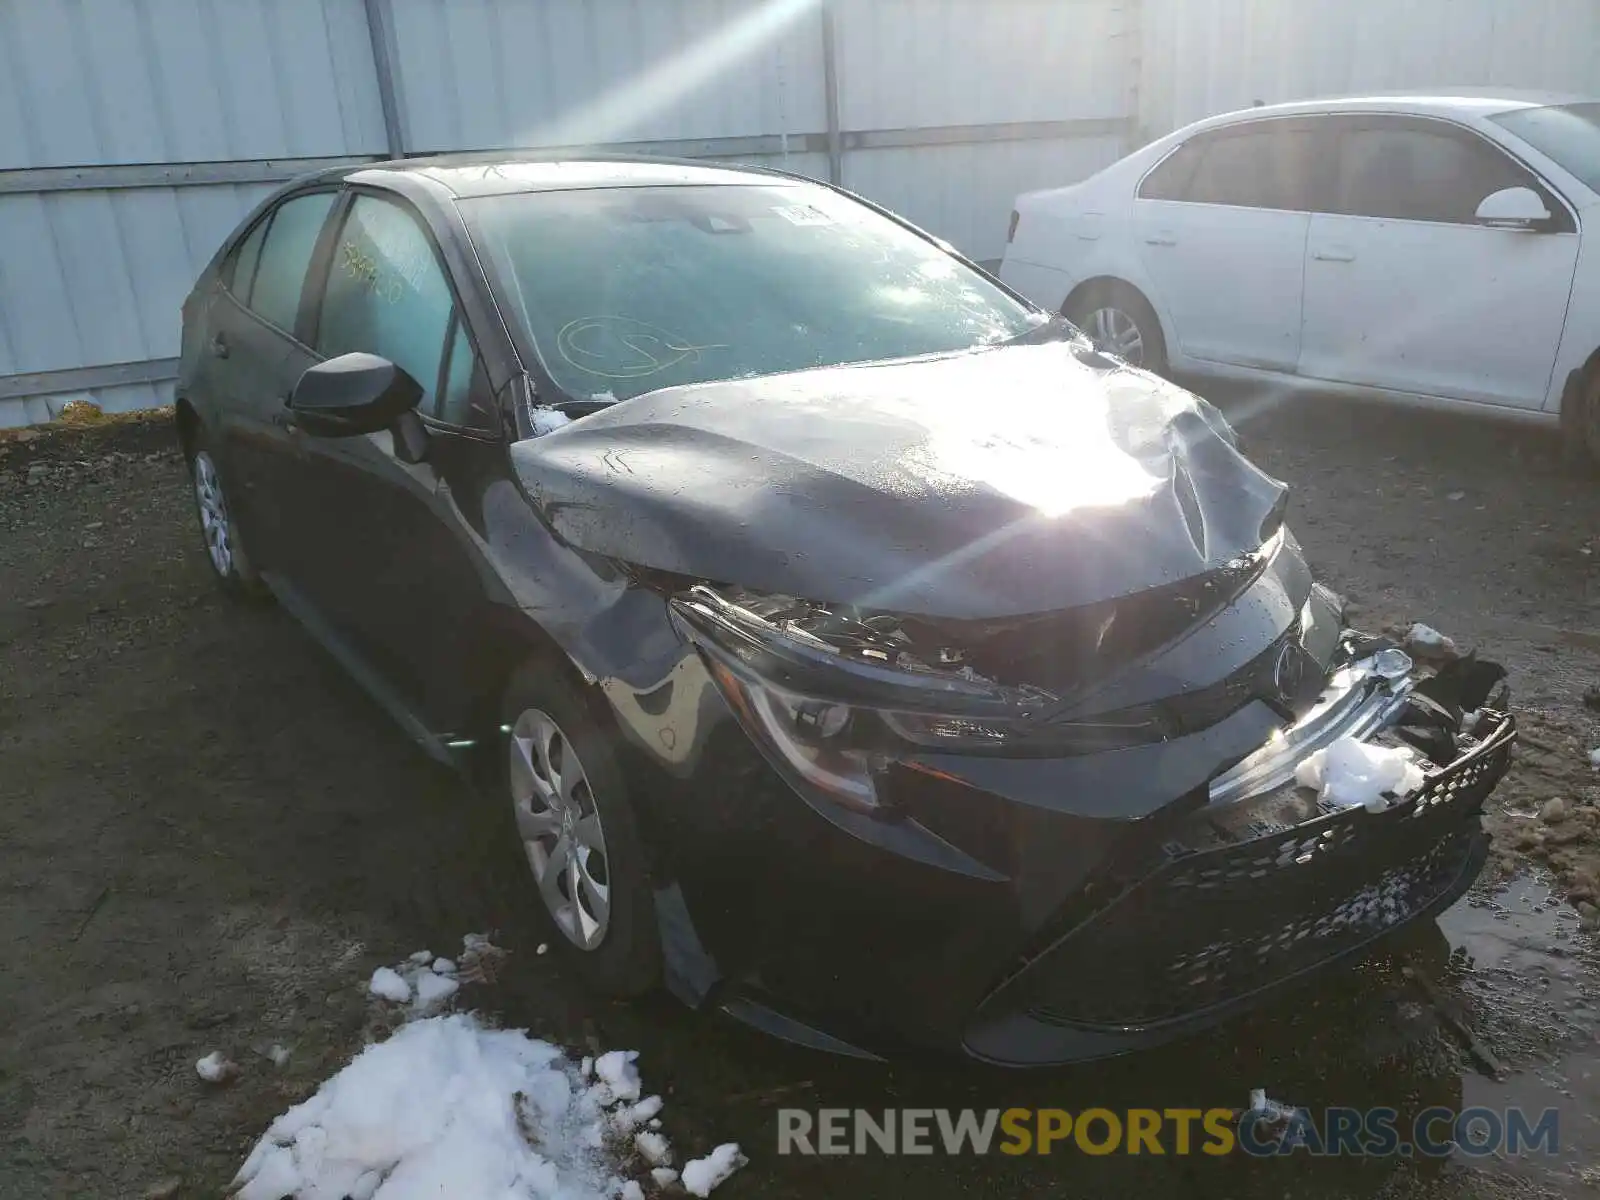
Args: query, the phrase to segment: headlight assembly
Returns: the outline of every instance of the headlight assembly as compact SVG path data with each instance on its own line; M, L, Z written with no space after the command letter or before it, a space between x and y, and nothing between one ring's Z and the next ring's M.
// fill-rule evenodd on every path
M671 606L681 629L700 649L712 677L739 721L777 769L792 783L859 810L882 813L887 804L878 784L889 762L920 750L962 754L1013 751L1032 742L1038 753L1072 753L1070 741L1091 738L1095 748L1104 748L1105 727L1080 724L1040 725L1057 698L1043 691L1005 687L967 672L906 666L842 653L813 631L779 625L727 600L708 588L696 588Z

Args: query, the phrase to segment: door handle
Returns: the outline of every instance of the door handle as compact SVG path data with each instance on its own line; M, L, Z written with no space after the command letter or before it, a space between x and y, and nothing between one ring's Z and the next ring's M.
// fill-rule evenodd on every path
M1172 247L1177 245L1177 240L1174 235L1166 234L1154 234L1148 236L1144 239L1145 243L1152 246Z
M1313 258L1318 261L1347 263L1354 262L1356 257L1353 251L1342 248L1326 248L1313 251Z
M219 333L214 335L210 343L210 350L214 356L225 359L229 357L230 349L227 341L223 334Z

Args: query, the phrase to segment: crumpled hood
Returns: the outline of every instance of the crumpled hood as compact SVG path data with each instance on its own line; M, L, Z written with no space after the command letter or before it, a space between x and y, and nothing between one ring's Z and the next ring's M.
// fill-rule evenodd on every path
M1047 343L882 365L846 367L664 390L639 397L513 447L511 457L520 478L559 536L587 551L694 578L819 601L929 617L976 619L1037 613L1111 599L1204 574L1256 549L1280 519L1286 488L1239 455L1214 412L1178 387L1114 364L1076 343Z

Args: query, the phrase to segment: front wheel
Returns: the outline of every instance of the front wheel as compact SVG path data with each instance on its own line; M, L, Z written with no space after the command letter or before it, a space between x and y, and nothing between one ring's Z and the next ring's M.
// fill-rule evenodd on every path
M504 789L531 876L532 888L568 957L591 987L605 994L632 998L652 989L660 975L660 945L645 856L611 734L591 714L574 684L543 662L533 662L519 672L506 692L501 716L509 731Z
M1153 309L1143 296L1129 286L1115 283L1094 284L1071 299L1065 307L1063 315L1091 338L1099 351L1122 359L1130 365L1162 375L1167 369L1167 354L1160 323Z

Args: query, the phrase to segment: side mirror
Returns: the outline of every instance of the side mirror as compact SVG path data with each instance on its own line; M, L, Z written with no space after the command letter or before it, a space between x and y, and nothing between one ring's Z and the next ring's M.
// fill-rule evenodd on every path
M1543 227L1551 220L1551 215L1538 193L1528 187L1512 187L1493 193L1484 199L1477 210L1476 219L1482 224L1496 228L1534 230Z
M351 436L377 432L391 427L402 415L415 409L423 393L416 380L401 368L379 356L359 352L346 354L311 367L301 376L288 401L296 422L310 434L325 437Z

